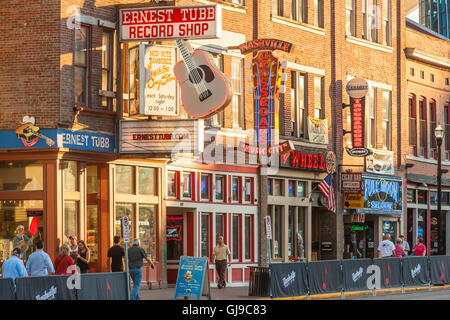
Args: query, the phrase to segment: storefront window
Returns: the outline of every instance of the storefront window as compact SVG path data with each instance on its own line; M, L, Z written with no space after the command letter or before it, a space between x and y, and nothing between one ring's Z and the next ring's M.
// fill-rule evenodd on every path
M268 179L267 190L268 195L273 195L273 179Z
M135 185L134 174L133 169L135 169L131 166L116 165L115 172L115 180L116 192L126 194L135 194L134 185Z
M20 191L43 190L43 165L41 161L0 161L0 191Z
M418 211L417 222L417 237L423 237L425 245L427 245L427 210L423 209L419 209ZM415 243L415 242L416 241L412 242Z
M297 197L304 197L305 195L305 183L301 181L297 181Z
M76 201L65 201L64 204L64 234L67 238L71 235L75 236L78 238L79 235L78 230L78 202Z
M28 257L34 250L34 241L40 237L42 239L44 235L43 224L43 200L0 200L0 262L2 262L9 258L13 249L13 243L28 239L28 246L23 247L26 251L25 257ZM19 239L16 229L20 224L24 227L24 231L23 238ZM32 238L34 234L35 239Z
M245 259L250 260L251 258L252 238L252 231L251 233L252 227L252 220L251 215L245 215L245 228L244 232L245 238Z
M420 204L428 204L428 198L427 191L425 190L417 190L417 196L419 205Z
M224 176L217 176L215 177L216 193L215 191L216 196L216 200L224 200Z
M295 197L295 186L296 182L293 180L288 180L288 196L291 197Z
M414 189L408 189L407 192L407 202L410 203L416 203L416 190Z
M167 238L167 260L178 260L184 255L183 246L183 216L179 215L168 215L166 219L167 225L166 240Z
M138 228L139 238L141 241L141 246L145 251L151 258L152 260L156 260L156 248L157 243L156 230L157 223L156 216L157 211L155 205L140 205L139 208L139 213Z
M296 207L289 206L288 219L288 256L294 256L294 252L295 244L294 246L295 240L295 221Z
M98 191L97 180L98 182L98 176L97 165L88 165L87 168L87 184L86 186L87 190L87 194L96 194Z
M184 198L191 198L192 196L192 178L193 174L191 173L183 173L182 185L183 195Z
M239 177L232 177L232 201L239 201Z
M75 161L65 161L64 164L64 190L67 191L76 191L77 189L77 162Z
M216 231L216 235L215 239L216 241L219 236L224 236L225 231L224 228L224 224L225 218L224 220L225 215L223 214L216 214L216 227L215 225Z
M210 253L210 243L209 239L210 233L210 215L211 214L207 213L201 215L201 256L204 257L208 257L210 256L209 251Z
M251 202L252 180L252 178L245 178L245 201L247 202Z
M139 167L138 170L139 182L138 180L139 186L139 194L146 195L151 195L156 196L157 194L157 170L156 168L144 167Z
M200 188L201 196L201 200L209 200L209 174L201 174L201 184Z
M87 204L86 225L86 244L90 251L90 261L95 263L98 259L98 209L97 204ZM116 234L120 235L120 223L119 228ZM117 229L117 223L116 225L116 231Z
M167 175L167 186L168 188L167 193L168 197L176 197L176 188L177 184L176 179L176 172L172 171L169 171Z
M283 180L279 179L275 179L274 182L274 191L273 195L276 196L281 196L282 194L282 186Z
M282 244L282 206L275 206L275 210L274 215L272 220L273 244L273 258L282 258L283 247Z
M232 215L232 252L231 252L233 261L234 260L238 260L239 258L239 228L239 215Z
M134 205L130 204L116 204L115 230L115 235L117 235L123 237L121 230L121 218L125 216L128 216L130 223L130 238L133 239L135 238L134 226L133 222L135 221L135 214Z
M397 238L397 222L395 221L389 221L387 220L382 222L382 229L383 235L386 234L390 234L391 238L391 241L395 243L395 241Z

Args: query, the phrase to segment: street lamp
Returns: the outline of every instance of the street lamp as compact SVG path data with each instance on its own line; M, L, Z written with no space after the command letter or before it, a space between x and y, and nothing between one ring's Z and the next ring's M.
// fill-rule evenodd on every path
M437 153L438 153L437 182L438 187L437 194L437 206L438 216L440 220L440 227L439 238L440 246L439 250L441 254L447 254L444 250L445 246L445 234L446 230L443 229L444 227L443 219L441 209L441 177L442 173L441 166L441 146L443 138L444 132L443 128L439 124L435 129L435 136L438 148Z

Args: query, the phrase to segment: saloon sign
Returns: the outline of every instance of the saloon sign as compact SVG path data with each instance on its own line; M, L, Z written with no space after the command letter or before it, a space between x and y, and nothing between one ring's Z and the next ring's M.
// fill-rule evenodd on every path
M393 214L400 215L404 212L402 211L403 193L403 182L401 178L384 176L363 175L364 209L357 211L363 213Z
M192 39L197 38L209 39L221 37L221 7L216 5L196 5L194 6L182 6L162 7L142 8L124 9L120 10L120 41L148 41L168 39Z
M281 156L280 163L280 167L294 168L307 169L319 171L327 171L326 160L326 153L315 153L311 151L302 150L302 151L295 150L284 156Z

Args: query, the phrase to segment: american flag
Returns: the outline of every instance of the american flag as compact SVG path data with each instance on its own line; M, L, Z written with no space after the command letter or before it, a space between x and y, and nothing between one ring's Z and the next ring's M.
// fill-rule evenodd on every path
M318 186L318 187L327 199L328 201L328 209L333 212L336 213L335 199L334 192L332 177L332 174L328 174L325 178Z

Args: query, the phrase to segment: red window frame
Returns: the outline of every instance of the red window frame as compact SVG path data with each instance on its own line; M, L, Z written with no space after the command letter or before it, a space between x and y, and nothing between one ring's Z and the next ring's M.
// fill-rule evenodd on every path
M419 142L420 148L424 148L424 158L428 158L428 149L427 145L428 141L427 132L427 101L425 97L421 96L420 100L419 101L419 119L420 123L419 138Z
M412 147L412 154L417 157L417 125L416 104L416 96L412 93L409 97L409 146ZM412 131L411 124L413 121L415 126L414 127Z

